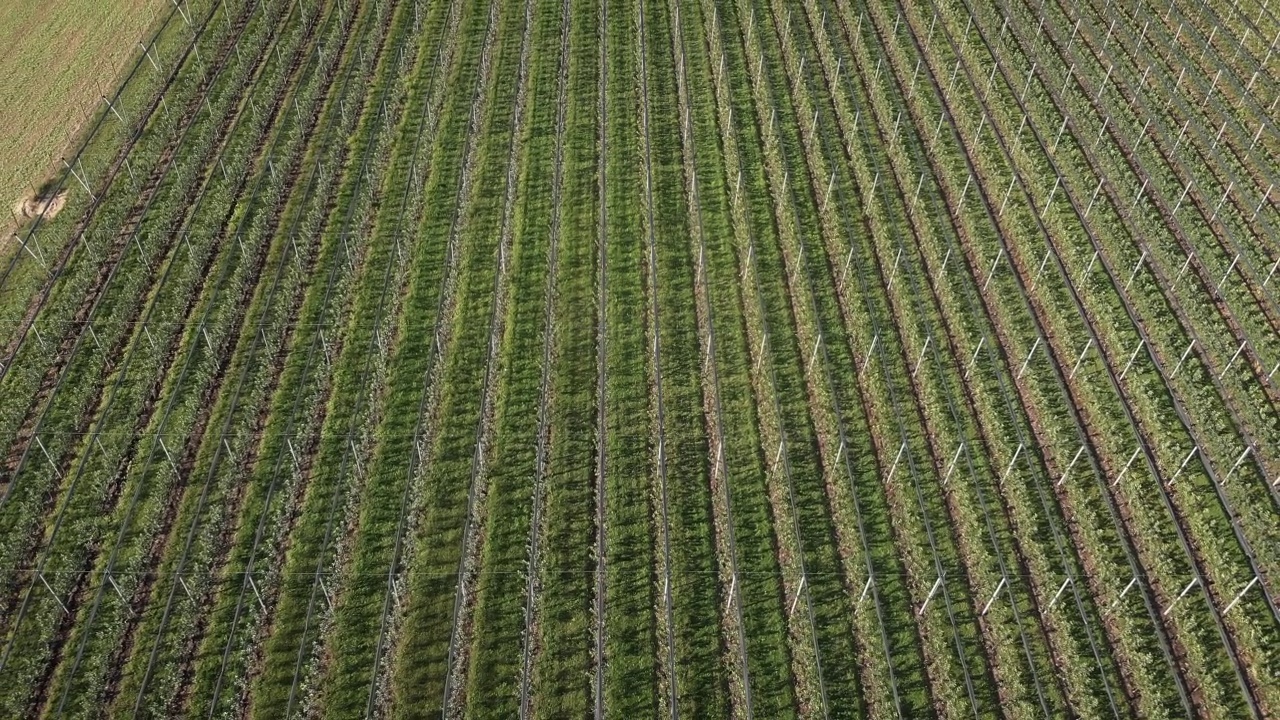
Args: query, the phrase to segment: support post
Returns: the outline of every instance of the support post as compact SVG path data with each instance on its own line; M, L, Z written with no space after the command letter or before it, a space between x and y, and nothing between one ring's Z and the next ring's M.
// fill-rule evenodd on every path
M1140 339L1140 342L1133 352L1119 378L1120 380L1124 379L1127 373L1131 368L1137 357L1145 345L1145 339Z
M1248 591L1256 584L1259 582L1259 577L1255 575L1255 576L1235 597L1228 605L1223 612L1224 615L1234 608Z
M894 476L901 459L907 447L907 442L904 440L901 444L897 454L886 477L886 481L891 480Z
M1046 610L1052 609L1068 586L1072 581L1071 577L1068 575L1047 607Z
M173 458L162 437L157 436L157 440L160 445L169 464L175 475L180 477L180 474Z
M1085 445L1082 444L1064 471L1056 485L1061 486L1065 481L1069 475L1070 472L1085 450Z
M1181 205L1187 196L1195 180L1189 180L1184 187L1184 189L1175 205L1171 214L1176 215Z
M886 290L891 289L893 284L896 279L896 274L898 270L903 250L899 247L888 279L886 285Z
M1016 379L1021 379L1027 369L1029 364L1035 353L1038 349L1043 339L1043 336L1038 336L1017 374Z
M975 364L976 359L984 344L986 336L984 334L980 339L973 353L964 373L964 379L968 380L970 374Z
M1003 198L999 212L997 213L997 217L1002 217L1006 208L1013 186L1016 180L1016 172L1011 178Z
M104 95L101 95L102 99L108 106L110 110L122 124L127 126L127 122L115 107L111 100Z
M121 589L116 582L110 572L105 573L106 579L116 592L123 604L128 605L128 601Z
M57 464L47 450L40 437L38 436L34 436L35 441L45 456L49 464L54 471L56 476L61 480L63 476Z
M1177 375L1187 358L1196 344L1196 340L1193 338L1188 345L1170 376L1171 379Z
M1226 475L1222 479L1221 484L1225 485L1226 483L1243 462L1253 450L1252 445L1246 447L1238 457Z
M980 613L981 616L985 616L1001 591L1007 583L1007 577L1003 575L1001 580Z
M1043 219L1048 211L1055 196L1057 191L1061 184L1062 176L1058 175L1055 184L1047 198L1044 206L1040 214L1041 218Z
M802 575L801 581L797 588L796 593L790 608L788 615L789 621L794 614L794 613L805 587L807 579L807 575Z
M94 202L97 202L97 197L92 191L84 178L63 158L62 162L67 169L76 179L86 191Z
M1189 593L1192 588L1199 584L1199 577L1194 577L1169 606L1162 612L1162 616L1167 616L1169 612L1173 610L1176 605Z
M941 484L946 485L958 462L959 457L965 446L965 441L961 441L957 446L956 450L951 460L948 465L948 467Z
M1003 256L1004 250L1003 245L998 251L992 263L987 277L982 288L982 292L986 292L989 284L993 278L996 268L1000 260Z
M1241 254L1237 253L1233 259L1233 260L1217 284L1215 290L1220 291L1225 282L1238 263Z
M139 42L138 44L140 48L144 50L144 53L153 66L153 67L157 72L161 72L160 68L156 61L152 56L149 47Z
M1221 381L1230 369L1232 365L1244 349L1247 343L1247 340L1241 342L1237 349L1228 362L1223 368L1218 376L1218 380Z
M191 21L186 12L182 8L178 1L179 0L172 0L175 7L179 12L188 26L191 26Z
M999 485L1004 484L1014 467L1024 448L1024 444L1020 443L1012 457L1000 479Z
M943 578L940 574L936 580L917 614L919 616L923 616L930 602L938 590L942 586Z
M1138 456L1141 451L1141 446L1139 445L1135 450L1118 475L1111 485L1113 488L1120 482L1131 467L1133 462Z
M1087 219L1091 213L1092 208L1094 207L1097 198L1103 186L1104 180L1100 179L1092 194L1090 202L1084 214L1084 218Z
M1127 293L1147 256L1147 251L1143 248L1140 258L1135 262L1130 275L1125 285L1124 290Z
M1063 133L1067 125L1069 116L1064 112L1063 119L1054 141L1052 148L1050 150L1050 154L1055 153Z
M1099 257L1099 251L1096 249L1094 253L1091 257L1091 259L1082 275L1083 276L1088 276L1091 272L1093 267L1097 261Z
M194 596L189 587L181 575L177 575L177 579L179 583L190 600L194 603L195 599Z
M863 374L869 365L874 355L874 351L878 340L878 332L874 337L868 349L867 354L862 366L859 371L859 377Z
M41 572L37 572L37 575L55 601L59 606L65 615L71 615L68 609L61 599L49 584Z
M317 580L320 588L325 598L327 606L332 609L333 605L330 593L324 581L323 574L317 574Z
M1199 452L1199 448L1196 444L1184 459L1172 478L1170 479L1168 484L1171 486L1178 478L1192 458Z
M1086 355L1094 342L1091 336L1087 341L1085 346L1078 357L1069 376L1069 379L1073 379L1080 367Z
M924 360L933 336L928 336L923 346L920 353L917 361L912 371L911 376L914 378L918 372Z
M267 610L265 604L251 573L246 573L247 580L250 586L253 590L263 612L266 613Z
M1133 586L1137 583L1138 579L1136 575L1135 575L1109 607L1106 612L1108 613L1118 605Z

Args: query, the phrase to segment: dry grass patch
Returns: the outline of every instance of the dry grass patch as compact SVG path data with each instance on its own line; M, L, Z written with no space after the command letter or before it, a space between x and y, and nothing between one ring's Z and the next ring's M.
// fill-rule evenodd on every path
M104 93L110 94L120 72L137 49L137 40L143 36L167 3L161 0L0 0L0 95L0 198L20 217L38 214L41 205L48 203L52 212L61 206L64 197L40 197L38 189L57 171L59 158L73 150L86 121ZM5 236L13 230L13 216L0 219Z

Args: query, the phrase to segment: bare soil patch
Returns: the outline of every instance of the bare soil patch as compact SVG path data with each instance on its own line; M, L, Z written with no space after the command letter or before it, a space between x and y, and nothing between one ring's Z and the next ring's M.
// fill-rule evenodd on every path
M47 194L39 193L22 197L14 204L13 213L21 221L42 216L47 220L55 218L65 204L67 197L67 190L63 189L55 193Z

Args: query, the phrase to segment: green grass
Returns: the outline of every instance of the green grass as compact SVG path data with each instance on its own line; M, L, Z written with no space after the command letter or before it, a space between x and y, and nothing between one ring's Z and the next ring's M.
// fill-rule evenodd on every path
M49 73L39 90L93 100L93 69L116 70L84 47L152 27L160 71L142 58L127 82L102 76L122 115L86 107L81 172L95 197L66 175L65 208L33 236L57 280L26 253L0 259L0 670L2 715L522 718L541 717L863 718L1079 715L1248 717L1277 714L1274 589L1276 389L1267 383L1280 318L1262 281L1275 207L1247 218L1273 173L1274 137L1246 147L1273 78L1242 92L1277 23L1261 4L1149 13L1009 0L978 9L965 0L867 6L841 0L189 0L156 9L163 27L133 11L94 24L89 9L12 9L0 34L0 68L55 49L68 75ZM4 113L51 112L19 67ZM40 142L15 123L8 151L33 157ZM1169 206L1188 179L1197 189L1175 215Z
M101 95L110 95L127 63L142 53L137 44L164 17L166 4L160 0L115 0L106 3L89 0L59 0L39 5L15 0L0 1L0 75L6 79L0 90L0 123L5 141L0 156L0 197L7 210L1 223L7 235L14 225L7 209L35 195L55 172L63 169L58 157L70 157L80 136L90 125L89 121L102 107ZM11 249L7 242L2 257L7 260Z

